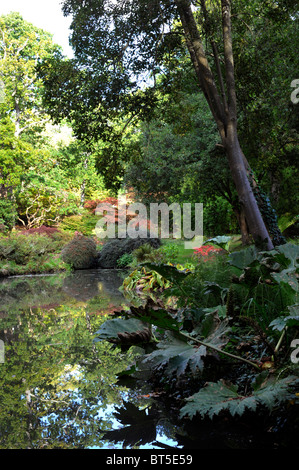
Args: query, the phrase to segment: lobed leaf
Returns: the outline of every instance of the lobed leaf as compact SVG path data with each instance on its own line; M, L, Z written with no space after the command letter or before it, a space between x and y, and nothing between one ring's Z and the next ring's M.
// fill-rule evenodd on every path
M219 415L220 412L227 411L233 416L237 415L242 416L246 410L255 411L258 405L262 405L271 410L282 402L291 397L290 385L298 383L297 377L291 376L281 380L275 381L269 380L265 380L265 375L261 376L261 380L256 380L256 386L253 393L248 396L240 396L237 391L237 386L233 384L221 380L216 383L209 383L197 393L186 399L186 405L181 409L180 418L187 416L192 419L198 413L203 417L213 418L215 415Z
M207 350L205 346L196 347L176 337L169 335L168 339L160 342L157 347L157 349L146 357L143 362L150 362L155 367L166 365L166 374L171 375L175 372L178 377L186 373L188 365L193 374L197 373L202 371L204 366L203 358L207 355Z

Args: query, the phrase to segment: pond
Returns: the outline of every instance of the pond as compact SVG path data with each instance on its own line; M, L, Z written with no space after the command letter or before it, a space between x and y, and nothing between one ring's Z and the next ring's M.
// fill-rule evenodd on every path
M105 341L94 342L95 334L106 320L128 308L128 302L119 289L126 274L119 270L85 270L46 276L17 276L0 280L0 449L129 449L158 449L165 452L182 452L186 449L269 449L292 446L297 436L264 431L263 415L250 417L245 423L223 420L219 420L217 427L214 421L179 421L175 401L167 389L163 392L147 384L145 380L132 381L122 372L135 363L136 356L141 352L136 348L122 350Z
M106 342L93 342L94 334L109 315L126 307L126 301L119 289L123 281L124 273L118 270L85 270L44 276L17 276L0 280L0 338L3 351L0 357L0 449L46 449L61 448L106 449L138 446L140 449L179 448L179 443L175 437L176 429L169 421L163 407L159 408L147 389L127 387L118 383L117 374L129 366L136 351L122 352Z

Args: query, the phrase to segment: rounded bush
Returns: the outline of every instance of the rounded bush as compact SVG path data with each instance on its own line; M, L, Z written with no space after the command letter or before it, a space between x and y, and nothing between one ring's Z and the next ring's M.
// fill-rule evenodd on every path
M70 265L75 269L88 269L96 266L96 263L98 254L95 242L91 239L82 235L77 235L62 249L61 256L64 262Z

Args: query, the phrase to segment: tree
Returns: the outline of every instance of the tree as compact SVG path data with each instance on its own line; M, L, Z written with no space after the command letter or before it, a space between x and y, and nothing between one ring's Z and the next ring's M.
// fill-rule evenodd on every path
M247 227L242 224L242 214L226 162L223 156L223 149L217 145L219 140L216 127L203 95L198 93L195 88L191 94L180 88L177 81L174 93L170 93L163 101L155 111L155 117L147 123L142 123L139 127L140 153L133 158L126 167L124 181L128 187L133 187L135 196L144 203L157 202L195 203L199 201L203 203L203 216L205 232L214 235L218 233L224 233L235 227L234 220L229 221L234 213L239 224L244 244L248 243Z
M125 111L130 119L141 110L148 111L156 98L154 86L139 90L142 78L151 73L153 78L165 68L165 57L170 56L177 47L182 51L182 44L187 47L198 84L206 99L218 129L222 145L225 151L231 173L250 232L256 242L265 241L267 248L271 249L273 245L254 193L258 196L258 187L239 143L237 101L234 63L231 4L230 0L212 1L200 1L193 5L190 0L148 0L113 2L106 0L95 0L83 3L76 0L65 0L63 9L65 14L73 16L71 41L77 58L76 65L64 62L62 70L69 68L69 72L62 81L59 69L53 74L53 65L42 73L46 81L48 105L52 107L52 114L56 116L66 115L72 108L63 98L72 90L73 117L77 119L77 132L83 137L83 129L89 117L94 125L88 124L89 134L107 134L107 126L109 110L115 116ZM217 44L218 35L212 30L215 23L221 26L221 45ZM79 85L79 77L89 81L84 90ZM205 49L203 39L204 33L211 44L210 48ZM213 57L215 65L209 64L210 51ZM240 0L237 5L240 11L245 2ZM282 239L279 234L275 243L280 243ZM272 9L281 7L275 2ZM75 77L73 85L69 82ZM223 56L221 63L220 49Z
M42 84L41 80L37 78L36 67L41 58L53 53L58 49L52 42L51 35L27 22L17 13L12 13L0 17L0 77L2 92L0 103L0 193L1 197L0 206L0 217L10 229L15 223L17 216L16 199L17 193L24 184L24 174L28 179L28 170L34 166L36 161L44 158L44 152L37 148L37 139L45 121L49 119L41 105L41 98L40 91Z
M42 85L36 74L36 65L42 58L50 55L58 50L58 46L54 45L50 34L36 27L24 20L19 13L11 13L0 18L0 32L1 36L0 47L0 74L5 90L5 102L2 108L11 118L15 125L15 133L16 137L20 136L23 132L27 131L35 126L41 127L41 121L50 119L44 115L45 113L41 106L40 95L39 91Z

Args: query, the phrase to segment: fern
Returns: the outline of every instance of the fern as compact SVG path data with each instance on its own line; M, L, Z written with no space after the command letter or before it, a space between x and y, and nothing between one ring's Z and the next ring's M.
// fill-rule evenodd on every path
M215 415L219 415L220 412L227 411L233 416L237 415L241 416L247 410L255 412L259 405L268 408L271 412L274 407L289 399L295 397L290 390L290 386L298 385L299 379L293 375L283 379L275 381L271 379L262 380L267 376L263 373L257 378L252 394L248 396L240 396L236 385L221 380L216 383L209 383L197 393L187 399L186 404L181 410L180 415L182 419L185 415L192 419L198 413L203 417L207 416L212 419Z

